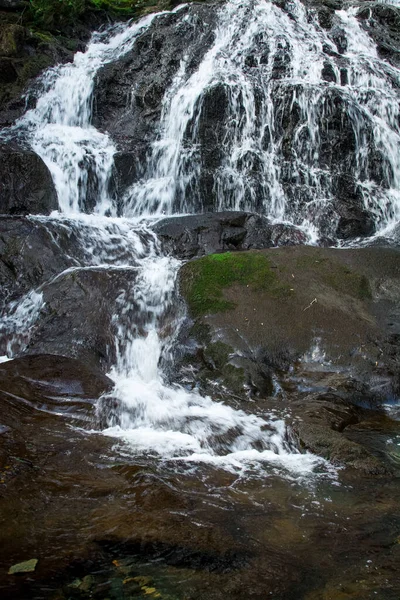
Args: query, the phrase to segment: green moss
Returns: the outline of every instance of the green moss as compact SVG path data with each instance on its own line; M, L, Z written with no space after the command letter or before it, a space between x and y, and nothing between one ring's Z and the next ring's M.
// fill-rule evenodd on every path
M367 277L363 276L360 277L358 295L360 299L364 300L368 300L372 298L372 293L369 281L368 281Z
M228 310L234 308L235 304L224 299L222 290L236 285L248 286L257 291L264 290L275 297L281 297L289 294L289 287L280 283L275 272L271 268L270 261L263 253L251 252L244 252L217 254L206 256L185 265L182 270L181 281L182 291L188 303L192 315L196 316Z

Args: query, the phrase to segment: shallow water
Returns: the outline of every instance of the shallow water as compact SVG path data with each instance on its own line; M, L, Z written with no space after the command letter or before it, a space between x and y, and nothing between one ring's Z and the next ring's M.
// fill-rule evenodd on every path
M138 598L193 599L252 598L300 599L373 598L396 599L400 592L397 568L400 552L400 509L398 501L400 487L398 478L375 480L339 471L337 479L283 477L269 468L236 472L208 465L133 456L127 446L93 431L95 416L93 401L75 395L70 381L47 389L43 397L52 399L40 403L32 397L29 404L1 390L3 422L1 445L0 511L2 516L0 560L0 589L2 598ZM400 440L400 430L390 421L371 417L371 421L353 433L359 439L374 434L377 452L385 453L386 443L393 466L397 465L390 453ZM6 574L10 565L32 558L40 559L35 573L21 576Z

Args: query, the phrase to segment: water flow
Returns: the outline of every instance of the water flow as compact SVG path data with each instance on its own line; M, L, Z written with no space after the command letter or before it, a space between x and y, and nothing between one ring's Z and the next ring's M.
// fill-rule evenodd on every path
M100 418L111 424L104 433L128 442L132 452L174 460L209 463L237 471L247 465L254 467L265 462L273 467L277 467L296 477L308 475L317 469L325 474L334 472L327 463L308 453L300 454L288 440L284 421L276 417L251 415L186 389L178 384L173 385L166 382L165 373L159 366L170 361L169 351L175 342L181 316L177 310L175 278L180 263L173 258L152 256L143 261L130 298L124 294L120 298L120 308L115 316L118 326L118 360L110 375L116 384L112 393L102 398L98 408ZM124 320L124 314L129 313L133 301L139 308L136 319L136 330L132 330L132 324Z
M27 112L19 121L11 133L20 132L27 137L32 148L41 156L51 172L57 191L60 210L64 213L94 212L101 215L115 213L109 189L114 156L116 148L109 135L101 132L91 125L92 109L92 94L96 74L100 67L126 54L133 46L138 36L150 26L157 14L153 14L145 17L139 21L128 26L121 25L104 33L95 34L85 52L77 52L73 63L54 67L46 72L39 83L42 93L35 108Z
M356 17L357 9L336 12L336 37L324 30L299 1L293 0L287 13L270 2L232 0L221 9L214 42L195 73L190 72L190 61L184 59L172 84L165 94L158 138L153 144L147 162L145 176L131 187L125 198L126 214L153 214L200 211L205 209L258 211L278 220L286 220L326 234L333 235L337 222L336 201L359 195L365 208L372 213L378 228L393 224L400 219L399 179L400 175L400 139L398 90L400 71L378 57L375 44L361 27ZM217 114L213 143L205 132L210 107ZM212 170L213 184L207 187L202 180L206 169ZM346 188L346 176L353 179Z

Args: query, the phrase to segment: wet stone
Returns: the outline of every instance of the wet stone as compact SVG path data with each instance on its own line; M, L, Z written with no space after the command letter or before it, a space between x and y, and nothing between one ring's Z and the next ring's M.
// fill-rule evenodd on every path
M12 566L10 568L8 572L9 575L16 574L29 573L35 571L37 563L38 563L38 559L30 559L30 560L19 563Z

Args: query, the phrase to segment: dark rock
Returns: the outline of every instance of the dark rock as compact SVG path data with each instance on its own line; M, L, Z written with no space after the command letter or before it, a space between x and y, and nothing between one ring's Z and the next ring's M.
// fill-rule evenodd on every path
M348 239L356 237L363 237L373 235L376 229L375 220L372 214L365 209L363 199L360 191L353 177L348 174L339 174L336 178L335 186L336 188L336 208L339 218L336 230L336 236L341 239Z
M337 82L335 73L331 63L330 63L326 61L325 60L321 75L324 80L328 82L332 82L336 83Z
M381 4L377 2L369 4L365 8L361 8L356 16L361 22L363 27L377 44L378 51L381 57L398 67L400 63L400 8L389 4Z
M0 144L0 171L1 175L0 192L0 214L47 214L58 208L57 193L50 172L41 158L32 151L10 145Z
M113 185L113 194L117 199L117 203L120 201L123 195L132 184L136 181L138 181L143 174L143 169L145 162L144 158L146 154L146 145L144 144L129 152L119 152L114 155L114 169L112 185ZM119 212L123 212L123 206L118 206Z
M120 326L123 320L130 332L142 325L138 319L138 308L130 294L136 277L136 271L131 269L123 270L100 269L92 268L74 270L58 277L43 288L44 307L31 335L29 343L25 351L26 354L50 354L66 356L82 360L87 364L107 369L115 362L116 352L115 342L116 330L114 315L121 313L121 307L118 303L121 294L124 294L123 314L118 325Z
M96 399L105 392L109 392L113 386L113 382L99 370L75 359L63 356L41 355L22 357L0 364L0 391L10 393L34 404L41 406L44 401L54 402L55 398L70 397L85 399Z
M330 35L336 45L339 54L344 54L347 50L347 38L346 34L341 27L340 27L336 25L332 28Z
M371 214L366 211L364 211L357 208L351 212L351 215L347 217L341 216L337 225L336 234L339 239L350 239L360 237L365 237L373 235L376 229L374 220Z
M38 287L69 267L77 265L81 250L74 232L62 226L58 228L50 223L45 224L25 217L0 217L0 306L4 307L6 301L18 300L21 296Z
M390 474L388 467L363 446L346 438L345 431L348 426L357 423L361 420L360 411L334 394L326 394L322 395L311 395L300 401L294 402L291 406L294 413L298 415L298 420L290 426L291 433L296 439L301 449L309 450L329 460L334 464L346 466L371 476L386 476Z
M190 207L195 212L206 210L213 210L217 200L214 185L214 174L220 166L225 155L229 150L224 139L226 135L226 124L229 114L229 87L220 83L206 89L201 100L201 106L198 121L197 136L196 140L199 145L199 151L201 168L200 177L200 192L197 205ZM187 133L187 143L192 142L190 129Z
M12 60L8 58L4 58L0 57L0 84L8 84L13 83L17 80L18 76Z
M100 129L108 131L117 143L118 149L131 152L144 143L151 141L156 131L162 108L162 99L183 58L187 59L189 72L194 71L214 38L212 31L216 12L203 5L192 5L175 13L162 15L156 18L151 25L138 39L133 50L129 52L117 61L106 65L98 72L94 92L94 101L93 124ZM186 14L191 17L187 19L181 19ZM131 89L136 90L132 99Z
M266 248L283 245L289 245L305 243L306 239L303 232L290 225L278 224L272 224L266 217L244 212L223 212L221 213L207 213L199 215L166 218L156 223L153 228L161 240L164 251L180 258L191 258L217 252L232 250L243 250L253 248Z

